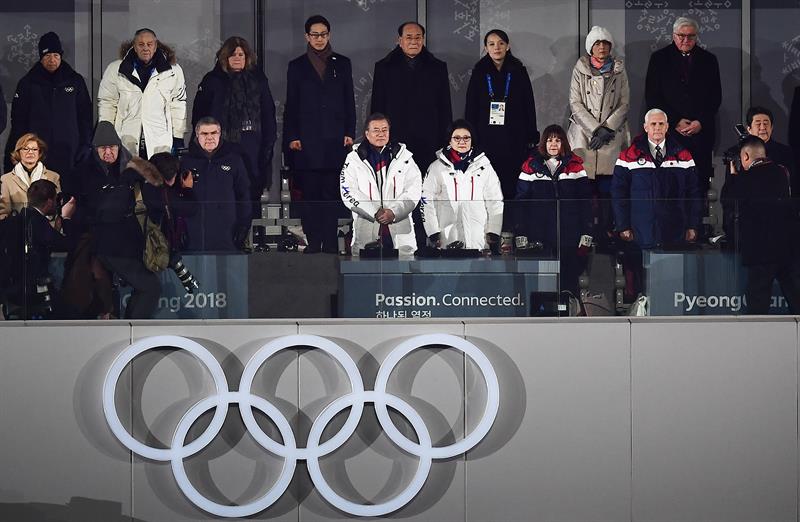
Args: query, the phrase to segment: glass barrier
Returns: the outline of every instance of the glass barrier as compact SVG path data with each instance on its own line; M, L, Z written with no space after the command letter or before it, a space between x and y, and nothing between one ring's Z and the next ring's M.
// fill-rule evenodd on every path
M485 317L650 316L738 315L752 312L789 314L792 284L799 284L796 201L770 200L723 201L724 215L715 226L703 215L703 201L641 200L595 200L425 201L419 211L403 200L361 205L355 218L341 203L305 202L290 208L264 207L263 218L249 222L250 203L213 202L170 205L173 226L168 226L154 204L147 216L150 224L161 225L169 247L164 269L153 273L144 268L141 225L133 215L122 216L124 224L95 223L80 206L58 233L48 215L59 210L22 207L0 222L2 311L6 319L156 318L168 319L309 318L370 318L395 319Z

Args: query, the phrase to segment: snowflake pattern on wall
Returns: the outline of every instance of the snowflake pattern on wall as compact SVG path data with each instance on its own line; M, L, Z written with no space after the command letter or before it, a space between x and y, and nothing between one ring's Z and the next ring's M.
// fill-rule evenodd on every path
M468 87L469 81L471 77L472 72L472 68L462 71L456 73L452 72L449 73L449 81L452 92L456 93L460 92Z
M457 25L456 29L454 29L453 34L460 35L470 42L474 42L476 38L480 38L480 0L454 0L454 19Z
M364 122L369 115L371 101L373 77L371 73L358 77L354 77L354 92L356 111L356 122ZM356 132L357 136L360 133Z
M700 35L716 32L720 29L718 9L702 7L708 4L720 4L725 8L730 7L730 2L711 2L703 0L698 0L689 3L689 8L683 11L667 9L666 7L653 9L647 8L641 8L636 23L636 29L654 38L651 44L651 50L655 50L672 42L672 25L679 16L684 16L694 19L700 26L699 31ZM629 0L626 5L630 4L632 8L636 8L638 4L655 4L669 6L669 2L652 2L648 0ZM706 45L701 41L697 44L705 49Z
M38 45L39 35L31 30L30 25L24 25L23 32L13 35L7 35L7 41L11 43L7 55L7 59L11 62L16 62L22 64L26 70L39 60Z
M800 34L791 39L783 42L781 46L784 52L783 57L784 65L781 72L786 75L792 74L796 76L800 76Z
M511 31L511 0L498 0L493 2L483 2L481 6L480 17L481 32L487 32L492 29L501 29L507 31Z
M381 3L385 2L385 0L345 0L350 4L354 4L366 13L368 11L379 2Z

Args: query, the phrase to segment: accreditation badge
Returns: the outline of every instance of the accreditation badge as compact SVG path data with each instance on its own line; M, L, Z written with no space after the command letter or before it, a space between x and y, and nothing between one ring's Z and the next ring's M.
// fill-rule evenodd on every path
M505 114L506 106L506 102L495 102L490 102L489 119L489 125L504 125L506 113Z

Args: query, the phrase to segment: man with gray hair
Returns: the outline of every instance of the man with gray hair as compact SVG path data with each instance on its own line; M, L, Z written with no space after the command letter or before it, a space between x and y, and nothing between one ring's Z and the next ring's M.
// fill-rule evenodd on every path
M193 192L198 206L197 212L187 218L188 238L183 250L187 252L231 252L243 248L251 225L252 208L248 173L237 145L223 140L220 122L212 117L202 117L195 125L195 139L191 142L188 152L181 160L182 172L190 171L194 177Z
M647 107L659 107L665 111L673 129L672 137L690 152L696 163L700 191L704 198L709 186L709 180L713 177L712 154L715 136L715 118L721 104L721 85L718 61L713 54L697 46L699 28L697 22L689 18L679 16L673 24L673 43L651 54L646 77L645 97Z
M635 298L641 288L641 249L679 246L695 242L701 222L702 197L698 186L694 160L690 152L668 133L670 124L666 112L654 107L646 113L644 123L645 133L635 138L630 146L621 152L613 173L611 190L616 230L622 240L628 244L629 262L625 267L631 269L632 284L626 287L627 298Z

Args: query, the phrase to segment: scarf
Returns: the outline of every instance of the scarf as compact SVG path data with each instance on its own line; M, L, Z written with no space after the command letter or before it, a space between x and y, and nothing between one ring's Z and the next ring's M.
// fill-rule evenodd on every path
M472 159L474 149L471 149L465 153L461 153L449 146L448 158L452 163L455 169L465 173Z
M22 180L26 187L30 187L31 184L36 181L42 179L44 171L44 166L40 160L34 168L30 175L21 162L16 164L13 169L14 174L21 180Z
M324 79L327 66L328 59L332 54L332 49L329 42L324 49L320 51L315 50L309 43L307 47L307 55L313 67L321 79Z
M597 59L593 56L591 56L590 59L592 67L598 70L602 74L608 73L612 70L614 62L610 55L606 60L602 61Z
M240 72L229 72L229 89L223 105L224 120L222 124L224 140L238 144L241 140L241 133L247 131L260 132L261 126L260 85L253 71L245 70Z
M138 59L139 58L134 59L134 67L139 77L141 90L144 91L152 75L153 71L155 67L155 57L146 65Z

